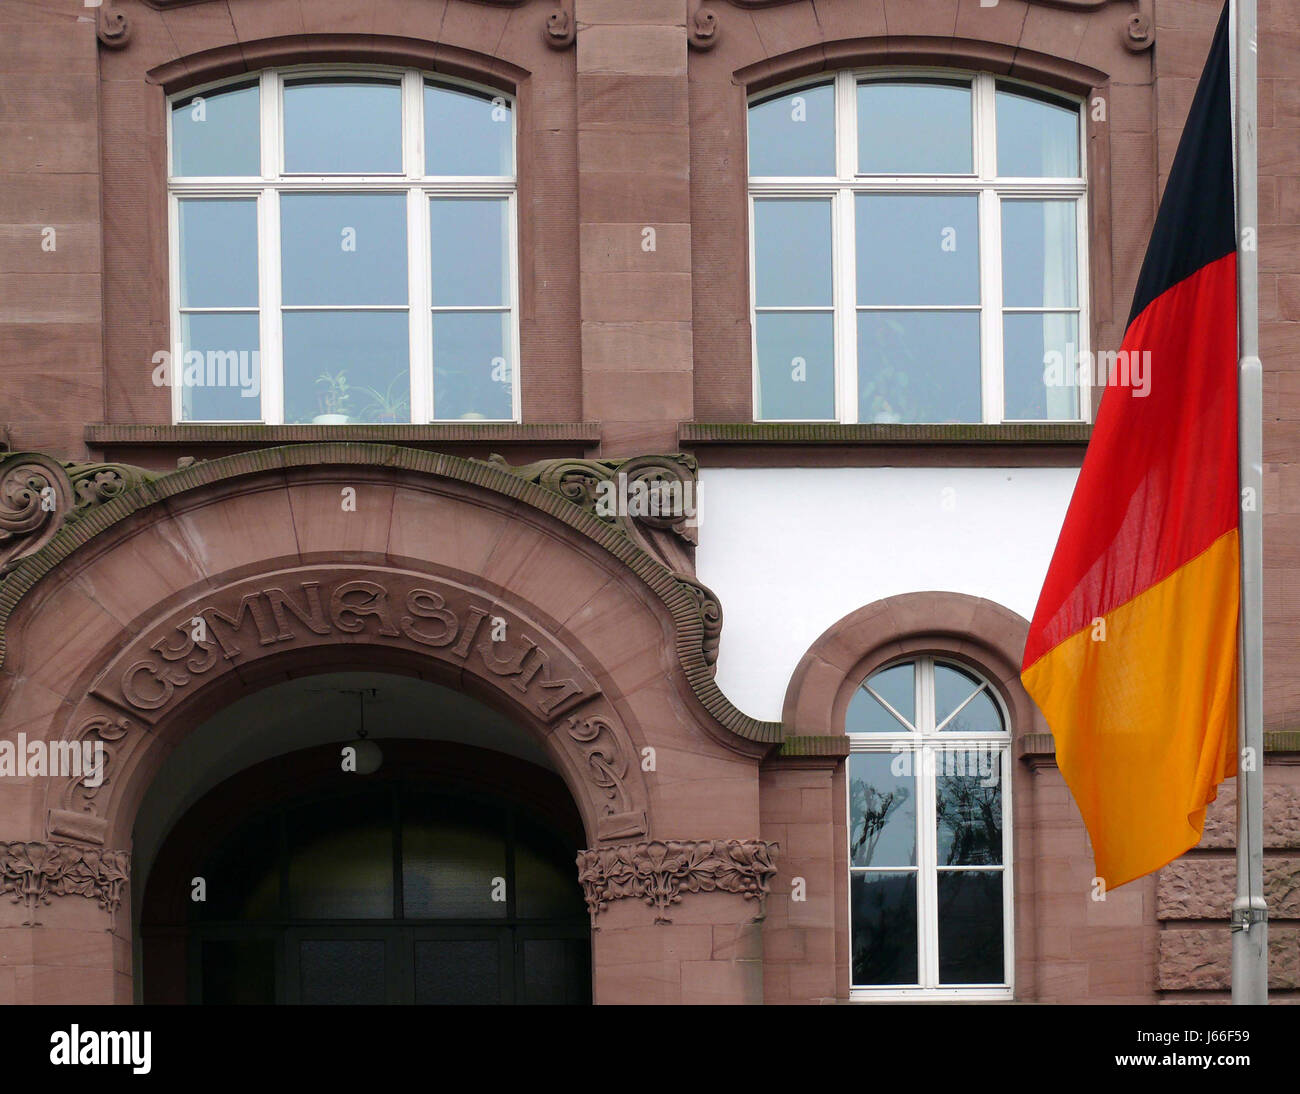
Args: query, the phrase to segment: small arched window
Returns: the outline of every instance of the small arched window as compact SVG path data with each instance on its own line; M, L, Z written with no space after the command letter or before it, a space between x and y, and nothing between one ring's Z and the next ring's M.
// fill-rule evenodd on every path
M172 368L154 371L154 382L172 384L174 421L288 424L402 423L457 419L518 420L513 102L500 92L406 71L292 69L172 97L170 115Z
M1002 702L989 684L964 664L926 655L882 667L861 683L845 714L851 749L848 766L851 945L851 984L858 997L939 995L999 998L1011 996L1012 944L1009 733Z
M749 118L755 419L877 423L922 423L1084 420L1090 408L1080 376L1087 358L1085 175L1080 102L988 74L845 72L821 81L764 93L750 103Z

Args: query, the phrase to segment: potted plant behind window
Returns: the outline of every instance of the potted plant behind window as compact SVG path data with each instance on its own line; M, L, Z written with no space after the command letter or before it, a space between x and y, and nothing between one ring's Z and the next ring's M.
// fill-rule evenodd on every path
M312 423L318 425L336 425L349 423L350 419L348 413L351 397L351 393L344 370L335 374L323 373L317 377L315 383L324 389L318 392L318 400L323 412L312 418Z
M357 389L371 400L361 411L359 416L361 421L389 424L394 423L404 423L409 420L409 380L408 375L405 371L395 376L383 393L374 388L364 386Z

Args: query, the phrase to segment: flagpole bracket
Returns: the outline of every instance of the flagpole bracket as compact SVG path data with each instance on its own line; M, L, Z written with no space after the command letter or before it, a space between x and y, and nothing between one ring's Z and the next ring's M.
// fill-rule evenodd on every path
M1268 920L1267 906L1263 897L1239 897L1234 902L1231 915L1231 932L1249 931L1256 924L1267 924Z

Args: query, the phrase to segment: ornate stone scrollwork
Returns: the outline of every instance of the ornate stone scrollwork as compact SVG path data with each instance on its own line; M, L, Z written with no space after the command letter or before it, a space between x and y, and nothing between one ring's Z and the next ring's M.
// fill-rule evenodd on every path
M688 893L720 891L739 894L758 903L757 919L763 918L765 900L776 872L774 861L779 845L763 840L717 840L653 841L579 852L576 860L593 929L600 912L613 901L635 897L655 909L655 923L671 923L666 913Z
M120 463L92 463L60 462L42 453L20 452L0 458L0 579L20 559L40 549L64 526L84 518L89 512L131 488L160 477L160 473Z
M93 899L113 917L122 900L124 890L130 876L130 855L127 851L83 848L61 843L34 841L24 842L0 843L0 894L13 893L12 903L23 903L28 916L23 926L39 926L35 916L41 904L50 904L53 897L75 895Z
M106 0L98 7L97 20L97 36L100 43L107 48L117 50L125 48L129 43L131 31L130 23L125 13L115 8L110 0Z
M486 463L553 491L605 523L618 528L652 556L672 570L691 569L697 519L697 460L688 454L638 456L624 459L549 459L518 466L510 465L501 455L493 453Z
M692 46L698 50L705 51L712 49L718 43L718 16L711 8L704 6L696 7L691 15L688 27L689 41Z
M547 16L545 28L545 39L548 45L555 49L564 49L573 44L576 34L576 23L572 0L557 0L557 9Z
M712 668L716 668L723 622L723 614L720 602L715 594L706 586L690 575L675 573L675 577L691 594L696 603L703 629L702 648L706 663Z

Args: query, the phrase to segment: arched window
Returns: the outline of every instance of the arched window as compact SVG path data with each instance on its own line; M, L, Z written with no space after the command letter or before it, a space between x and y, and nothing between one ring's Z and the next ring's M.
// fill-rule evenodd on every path
M513 102L501 93L408 71L279 70L172 98L170 116L172 370L154 372L154 381L173 384L173 420L321 424L423 422L454 419L518 420Z
M750 104L748 132L751 215L755 419L880 423L921 423L1083 420L1091 409L1079 373L1087 358L1085 173L1080 103L988 74L852 72L760 95Z
M868 676L849 703L845 725L852 742L848 766L851 947L851 984L858 997L939 995L997 998L1011 996L1012 947L1009 731L1001 700L988 683L966 666L932 655L889 664Z

